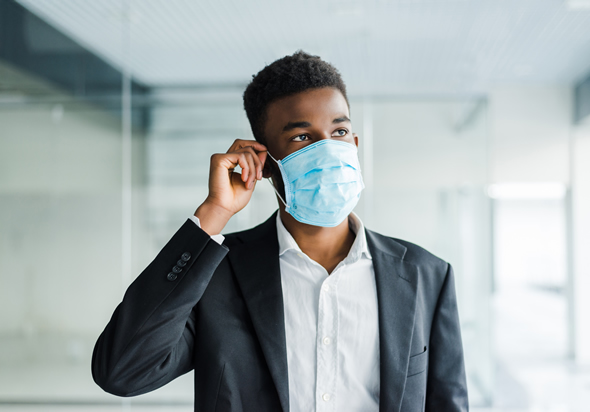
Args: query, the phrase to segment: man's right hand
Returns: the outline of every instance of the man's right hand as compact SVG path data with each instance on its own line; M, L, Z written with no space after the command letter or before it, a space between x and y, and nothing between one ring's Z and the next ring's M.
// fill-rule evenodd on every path
M201 228L210 235L219 234L233 215L243 209L250 200L257 180L262 180L263 167L267 157L267 147L253 140L243 140L237 139L225 154L213 154L211 157L209 179L209 193L207 198L195 213L201 223ZM234 168L239 165L242 169L241 174L234 172Z

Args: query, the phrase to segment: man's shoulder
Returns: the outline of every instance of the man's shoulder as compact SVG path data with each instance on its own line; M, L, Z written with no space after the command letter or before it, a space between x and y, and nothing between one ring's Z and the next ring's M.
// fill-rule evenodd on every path
M423 247L409 241L402 239L385 235L372 230L366 229L367 237L369 244L378 249L387 253L392 254L400 259L405 263L417 266L440 267L446 269L448 263Z
M276 225L276 211L265 221L251 228L239 231L224 234L225 239L223 243L230 247L233 245L258 241L269 242L277 242Z

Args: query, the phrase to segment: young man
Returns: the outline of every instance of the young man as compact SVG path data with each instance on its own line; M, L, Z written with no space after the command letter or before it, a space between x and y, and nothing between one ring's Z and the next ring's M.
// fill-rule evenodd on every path
M298 52L271 63L255 76L244 94L244 104L256 141L236 140L226 153L211 156L208 197L131 286L95 345L92 364L93 379L106 391L121 396L134 396L154 390L190 370L195 369L195 411L467 411L468 407L462 347L451 266L415 245L365 229L359 217L352 213L363 187L357 153L358 136L352 132L345 86L337 70L316 56ZM220 233L230 218L248 204L258 180L271 177L279 200L279 211L258 227L223 237ZM239 164L241 175L233 171Z

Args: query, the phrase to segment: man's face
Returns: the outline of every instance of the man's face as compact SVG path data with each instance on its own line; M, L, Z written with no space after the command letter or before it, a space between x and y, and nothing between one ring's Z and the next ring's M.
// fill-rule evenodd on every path
M348 106L344 97L338 89L327 87L318 89L313 89L282 98L271 103L267 109L267 120L265 126L266 145L272 156L279 160L308 145L324 139L333 139L348 142L358 146L358 136L351 132L351 125Z

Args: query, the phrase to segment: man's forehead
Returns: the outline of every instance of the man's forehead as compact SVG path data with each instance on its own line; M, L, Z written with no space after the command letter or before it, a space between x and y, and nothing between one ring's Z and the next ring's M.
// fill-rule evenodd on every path
M270 103L268 107L284 108L288 108L295 112L299 110L303 111L325 105L334 107L339 106L343 108L348 108L346 100L339 90L331 87L325 87L327 88L311 89L307 90L280 98Z
M348 106L344 98L340 94L340 97L332 95L305 94L301 96L288 96L292 98L286 98L269 105L269 109L276 115L280 115L284 118L288 118L291 121L302 121L312 117L326 117L335 118L344 116L348 117Z

